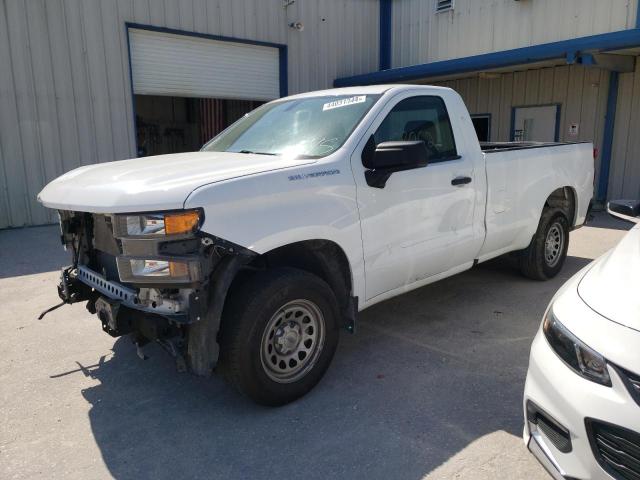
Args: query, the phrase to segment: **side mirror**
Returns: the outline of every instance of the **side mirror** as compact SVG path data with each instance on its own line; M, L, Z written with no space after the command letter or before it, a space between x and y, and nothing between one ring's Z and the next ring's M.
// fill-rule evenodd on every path
M369 186L377 188L384 188L391 174L395 172L424 167L428 165L428 152L424 141L397 141L383 142L376 146L372 136L367 143L363 151L362 158L363 165L368 169L365 173L365 177Z
M636 223L640 223L640 201L634 200L616 200L608 202L607 206L607 210L610 215L628 222Z

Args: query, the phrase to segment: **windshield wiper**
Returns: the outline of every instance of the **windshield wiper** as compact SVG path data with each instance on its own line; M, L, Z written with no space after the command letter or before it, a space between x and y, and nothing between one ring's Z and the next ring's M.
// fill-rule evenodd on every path
M247 150L241 150L238 152L236 153L248 154L267 155L274 156L278 155L276 153L264 152L258 152Z

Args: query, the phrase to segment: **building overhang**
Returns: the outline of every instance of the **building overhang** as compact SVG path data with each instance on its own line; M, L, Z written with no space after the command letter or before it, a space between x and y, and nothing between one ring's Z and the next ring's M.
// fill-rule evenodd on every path
M427 78L448 77L468 73L480 72L503 71L520 66L529 66L529 68L547 63L578 64L603 68L613 71L623 72L633 68L635 62L630 58L640 54L640 28L632 29L578 38L461 58L378 71L349 77L338 78L334 82L334 87L340 87L373 84L409 82Z

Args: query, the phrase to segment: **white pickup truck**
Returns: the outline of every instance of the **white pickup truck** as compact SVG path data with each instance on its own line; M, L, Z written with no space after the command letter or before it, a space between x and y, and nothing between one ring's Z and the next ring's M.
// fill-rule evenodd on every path
M63 242L72 253L73 263L62 271L59 294L65 304L87 300L87 310L98 315L104 331L114 336L131 333L138 346L156 339L196 374L208 375L216 368L239 390L262 404L281 405L304 395L320 381L336 350L339 327L354 331L356 313L376 303L471 268L475 264L515 251L524 274L539 281L554 277L563 266L571 230L584 223L593 191L593 145L525 143L479 144L469 113L459 95L450 89L415 85L387 85L328 90L282 98L264 105L243 117L196 152L134 159L81 167L49 183L38 196L44 206L59 210Z

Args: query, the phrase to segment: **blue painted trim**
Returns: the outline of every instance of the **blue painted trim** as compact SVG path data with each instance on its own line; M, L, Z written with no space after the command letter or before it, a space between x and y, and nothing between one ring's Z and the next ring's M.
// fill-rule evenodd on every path
M128 29L130 28L154 31L158 32L189 36L213 40L224 41L254 45L278 48L286 47L286 45L277 43L268 42L239 38L222 36L197 32L155 26L151 25L128 22L124 22Z
M516 117L515 107L511 107L511 112L510 126L509 141L512 141L511 142L515 141L515 115Z
M138 157L137 130L137 118L135 97L133 83L132 65L131 58L131 49L129 33L129 26L125 23L126 38L127 46L128 59L129 77L129 82L131 98L132 105L134 144L135 153L135 157Z
M129 22L125 22L127 34L127 41L129 44L129 29L137 29L200 38L212 40L277 48L279 51L279 88L280 96L284 96L288 95L288 54L287 45L283 44L246 39L242 38L230 37L176 29ZM129 50L129 64L131 73L131 55Z
M579 59L579 63L582 65L594 66L598 65L593 55L588 53L584 54L582 54Z
M595 51L606 51L636 47L640 45L640 29L631 29L550 43L479 55L456 59L398 68L349 77L339 78L334 81L335 87L407 81L428 77L436 77L468 72L481 71L549 60L565 58L570 52Z
M511 110L510 133L510 141L515 141L515 124L516 110L522 108L541 107L556 106L556 120L554 136L554 142L560 142L561 115L561 109L562 107L560 103L552 103L550 104L539 104L521 105L513 106Z
M391 50L392 38L392 0L379 0L379 5L380 9L379 14L379 70L387 70L391 68L391 58L392 54Z
M284 97L288 95L288 49L286 45L282 45L284 46L279 47L279 86L280 96Z
M615 120L619 86L619 72L610 72L610 83L608 96L602 149L600 170L597 187L597 197L598 201L604 202L607 197L613 146L613 139L615 127Z
M561 141L560 140L561 116L561 112L562 106L561 104L557 104L556 119L555 140L557 142Z

